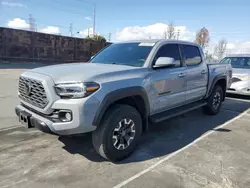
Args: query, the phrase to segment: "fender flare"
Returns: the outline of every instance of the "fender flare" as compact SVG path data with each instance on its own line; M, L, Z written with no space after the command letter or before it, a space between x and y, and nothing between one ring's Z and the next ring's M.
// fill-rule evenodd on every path
M145 110L144 117L141 118L146 119L144 118L148 117L150 110L150 106L147 94L144 88L140 86L132 86L134 87L129 87L116 90L109 93L105 96L100 105L96 113L92 124L94 125L92 126L96 126L100 125L102 118L109 106L116 101L124 98L134 96L138 96L142 97L143 100L145 105Z
M216 77L214 78L210 88L209 89L209 90L206 97L207 98L210 96L216 84L219 80L225 80L227 85L227 76L225 75L216 75L218 76L214 76ZM223 98L225 97L225 93L224 92L224 97ZM227 91L223 91L225 92ZM226 89L226 86L225 87Z

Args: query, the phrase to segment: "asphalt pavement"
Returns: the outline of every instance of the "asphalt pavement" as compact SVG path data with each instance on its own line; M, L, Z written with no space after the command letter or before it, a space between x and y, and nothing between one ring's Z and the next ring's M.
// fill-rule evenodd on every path
M14 111L15 106L18 104L17 91L18 80L19 76L23 71L34 68L44 66L44 64L38 63L8 63L8 64L0 62L0 102L0 118L1 120L0 129L14 127L20 125L16 122L18 121L13 121L16 117Z
M0 86L7 89L0 91L0 102L1 106L0 121L0 188L15 187L21 188L68 187L106 187L145 187L196 188L200 187L211 188L234 188L238 187L245 188L250 187L250 120L250 99L228 98L223 104L221 112L215 116L204 115L200 109L164 122L150 126L150 131L144 134L136 151L127 159L116 164L105 160L95 153L91 140L91 134L66 137L60 137L43 133L35 129L26 129L19 125L14 113L14 107L18 102L16 94L17 77L23 71L22 67L5 69L0 67Z

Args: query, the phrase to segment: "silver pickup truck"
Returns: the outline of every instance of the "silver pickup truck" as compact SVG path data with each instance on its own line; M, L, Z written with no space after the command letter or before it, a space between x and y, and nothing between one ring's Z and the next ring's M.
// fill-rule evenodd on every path
M18 95L21 103L15 109L21 123L28 128L36 127L42 131L62 135L68 135L92 132L93 147L103 157L112 161L122 160L134 151L142 133L148 129L148 123L154 124L195 109L202 107L207 114L215 115L220 111L221 105L225 98L225 92L230 87L232 74L231 64L223 64L207 65L204 61L204 55L202 50L198 45L189 42L172 40L148 40L146 41L132 41L113 44L105 48L91 59L89 63L79 63L48 66L27 71L20 76L19 81Z

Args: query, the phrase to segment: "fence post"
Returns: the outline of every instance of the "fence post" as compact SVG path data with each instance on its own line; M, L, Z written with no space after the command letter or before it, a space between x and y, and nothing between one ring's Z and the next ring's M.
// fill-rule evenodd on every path
M55 36L54 39L54 46L53 44L54 50L54 62L53 63L57 62L56 63L58 62L57 51L57 43L59 39L59 37Z
M32 41L31 39L32 43L31 41L32 45L32 57L33 63L35 60L35 56L34 58L35 54L34 56L35 51L34 47L35 49L34 44L34 37L35 39L34 35L34 31L32 31L31 35L32 37Z
M5 56L4 60L7 61L7 37L5 33L4 35L4 40L5 52Z
M76 38L74 36L73 41L73 62L75 62L76 58Z

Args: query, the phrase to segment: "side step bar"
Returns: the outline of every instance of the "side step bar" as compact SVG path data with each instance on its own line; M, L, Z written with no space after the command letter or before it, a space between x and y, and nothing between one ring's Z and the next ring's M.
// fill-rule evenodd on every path
M149 117L150 122L155 124L168 119L175 117L193 110L197 109L206 105L207 103L204 101L198 101L200 102L196 102L192 103L179 107L172 109L156 114Z

